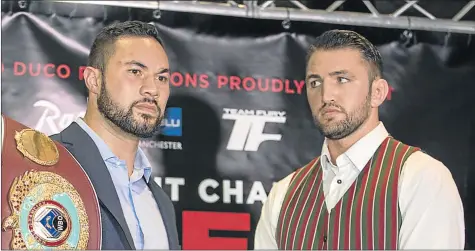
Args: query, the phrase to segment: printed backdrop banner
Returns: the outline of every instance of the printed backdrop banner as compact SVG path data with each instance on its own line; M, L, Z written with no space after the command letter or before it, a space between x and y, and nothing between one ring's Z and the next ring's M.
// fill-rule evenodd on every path
M384 75L391 85L390 94L380 110L381 118L392 135L408 144L416 145L447 165L456 181L465 205L467 225L467 236L474 236L472 219L474 203L472 162L470 156L474 154L474 95L475 57L474 43L463 35L422 32L405 33L401 30L367 28L298 22L291 22L290 29L285 29L279 21L272 21L168 12L154 13L150 10L33 2L24 13L13 7L2 9L2 113L49 135L58 133L86 111L86 90L82 74L94 37L103 26L119 20L135 19L155 23L164 41L172 69L171 80L172 94L168 102L167 116L163 123L163 128L160 137L141 141L140 146L145 150L153 165L154 182L162 186L174 202L181 241L184 249L252 249L254 233L262 205L274 183L310 161L320 153L323 139L314 125L307 101L304 80L306 51L315 37L327 30L336 28L356 30L378 46L384 58Z

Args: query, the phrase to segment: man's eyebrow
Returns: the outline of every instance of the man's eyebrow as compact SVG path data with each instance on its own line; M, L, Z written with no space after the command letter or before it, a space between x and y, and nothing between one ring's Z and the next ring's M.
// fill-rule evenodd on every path
M159 71L157 74L161 74L168 73L171 71L167 68L163 68L160 70Z
M307 75L306 79L307 81L312 78L321 79L323 78L319 75L317 74L310 74L308 75Z
M140 62L135 60L133 60L125 62L126 65L134 65L140 67L144 69L148 69L148 67L144 64ZM171 72L170 71L170 69L166 68L161 68L157 73L158 74L162 74Z
M347 70L340 70L336 71L329 73L330 76L347 75L351 75L349 71Z
M148 69L148 67L142 63L135 60L133 60L125 62L126 65L135 65L144 69Z

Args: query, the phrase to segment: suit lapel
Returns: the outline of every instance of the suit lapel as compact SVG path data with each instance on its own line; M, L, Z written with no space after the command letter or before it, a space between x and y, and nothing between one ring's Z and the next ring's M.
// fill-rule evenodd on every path
M90 178L98 197L100 201L115 218L121 227L129 244L131 249L135 249L134 242L127 224L121 207L119 198L116 191L111 177L97 147L94 142L84 130L76 123L73 123L61 133L61 140L71 145L68 148L83 168Z
M173 226L170 224L175 224L172 219L169 218L168 215L172 215L172 211L170 213L167 207L163 205L164 198L160 197L162 193L157 189L162 189L154 182L152 178L149 183L147 183L155 199L161 213L164 224L167 234L167 236L169 244L169 249L173 249L179 244L174 242L176 238L173 237Z

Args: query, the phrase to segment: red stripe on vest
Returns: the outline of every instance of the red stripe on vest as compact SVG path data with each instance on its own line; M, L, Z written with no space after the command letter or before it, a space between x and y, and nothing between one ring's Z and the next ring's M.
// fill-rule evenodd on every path
M388 137L379 147L347 192L335 206L329 214L325 206L323 187L323 172L321 167L320 158L316 158L302 168L296 171L291 181L280 212L277 229L275 234L279 249L361 249L398 249L398 237L401 220L397 197L399 174L405 162L410 155L420 149L405 145L398 141ZM366 226L364 229L362 223Z

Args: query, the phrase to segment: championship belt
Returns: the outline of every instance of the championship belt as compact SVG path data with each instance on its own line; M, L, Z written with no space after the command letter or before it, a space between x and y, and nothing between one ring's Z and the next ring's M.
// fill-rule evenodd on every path
M3 115L3 132L1 174L1 227L2 249L101 249L101 226L99 204L93 187L87 175L73 156L60 144L52 140L46 135L40 132L29 128Z

